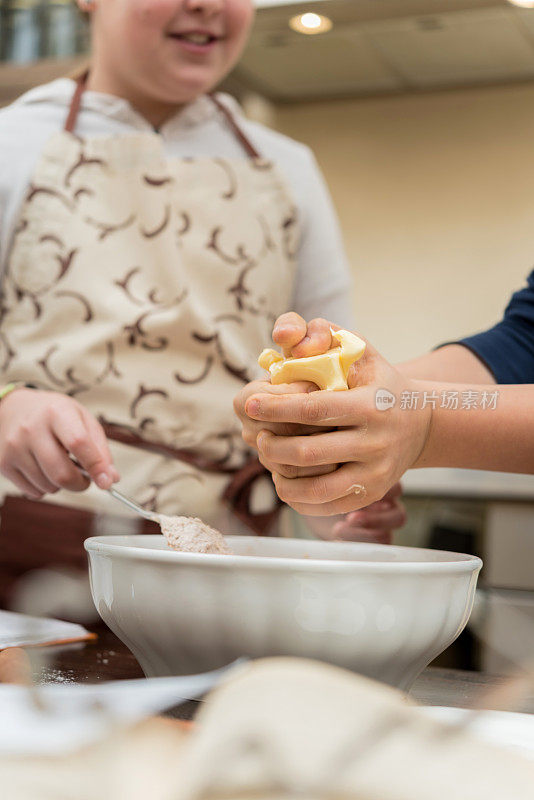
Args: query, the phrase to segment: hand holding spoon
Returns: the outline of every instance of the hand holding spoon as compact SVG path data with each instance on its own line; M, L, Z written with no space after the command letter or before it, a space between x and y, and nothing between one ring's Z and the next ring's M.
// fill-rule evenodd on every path
M231 553L222 534L204 523L200 519L181 516L169 516L146 510L135 502L114 488L104 489L103 490L141 516L160 525L161 530L171 548L179 551L227 555ZM73 458L75 464L86 478L91 479L85 469Z

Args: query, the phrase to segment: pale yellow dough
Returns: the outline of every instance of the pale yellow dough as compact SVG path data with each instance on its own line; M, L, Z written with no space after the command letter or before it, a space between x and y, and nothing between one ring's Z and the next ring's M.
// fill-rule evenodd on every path
M332 391L348 390L348 374L351 366L363 356L366 346L364 341L354 334L346 330L332 331L332 337L339 342L339 347L335 347L320 355L301 358L285 358L278 352L272 349L264 349L258 360L259 365L270 373L271 383L275 385L300 381L309 381L315 383L320 389Z

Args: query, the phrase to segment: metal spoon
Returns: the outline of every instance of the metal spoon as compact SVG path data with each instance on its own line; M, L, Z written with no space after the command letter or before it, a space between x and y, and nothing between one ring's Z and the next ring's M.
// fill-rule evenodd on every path
M117 500L121 502L132 510L146 519L160 524L160 515L154 512L152 512L140 506L135 502L114 488L112 487L106 491Z
M140 506L134 501L123 494L113 487L103 490L108 492L109 494L135 512L146 519L160 524L160 516L157 512L152 512ZM92 478L75 458L71 457L71 459L85 478L92 482Z

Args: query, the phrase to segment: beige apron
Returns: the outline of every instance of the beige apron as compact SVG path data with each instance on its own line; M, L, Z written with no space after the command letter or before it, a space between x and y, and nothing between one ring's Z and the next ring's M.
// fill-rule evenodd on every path
M229 478L212 470L234 471L250 459L232 408L232 399L244 383L256 376L256 355L269 343L273 320L288 308L295 274L295 258L299 234L295 207L286 183L274 164L261 159L219 100L211 98L245 150L247 158L165 158L161 137L155 133L82 139L74 131L85 79L79 81L65 129L49 139L36 167L21 213L4 279L0 331L2 381L21 380L72 396L110 427L156 446L152 453L112 442L113 457L121 473L121 488L153 510L200 516L223 527L221 497ZM83 494L60 492L52 501L95 510L111 508L105 495L93 487ZM157 445L185 452L192 463L178 462ZM0 490L13 495L13 487L4 480Z

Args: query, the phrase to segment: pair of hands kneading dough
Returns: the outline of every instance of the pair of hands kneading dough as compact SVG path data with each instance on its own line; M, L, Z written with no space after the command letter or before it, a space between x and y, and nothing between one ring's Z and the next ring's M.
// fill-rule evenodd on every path
M329 516L349 513L383 501L394 505L400 489L395 485L405 471L416 464L424 448L430 421L430 408L403 410L399 402L384 412L377 405L376 396L379 389L390 391L398 400L405 392L413 391L412 383L386 361L370 344L324 320L316 320L307 325L296 313L279 318L272 338L285 346L284 355L294 357L284 363L279 355L263 354L262 363L270 365L269 371L291 377L306 374L297 362L304 355L309 360L309 356L323 356L323 361L316 359L315 366L325 364L323 385L332 386L330 375L332 362L336 355L345 372L347 389L338 385L333 390L298 391L282 386L273 386L270 392L254 393L251 385L243 404L244 439L256 444L261 461L270 469L279 497L303 515L314 516ZM308 426L307 435L282 433L272 429L277 425ZM378 516L387 517L388 508L381 508ZM397 513L398 525L402 524L404 515ZM389 499L383 496L392 489ZM347 370L347 359L352 360Z
M320 390L331 391L348 391L348 383L349 373L354 364L364 355L366 343L356 335L348 331L340 329L336 330L331 327L330 332L333 346L322 353L303 357L290 356L286 357L272 349L265 349L260 355L258 362L260 366L269 371L272 385L288 384L300 381L309 381L317 385Z

